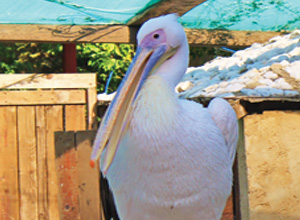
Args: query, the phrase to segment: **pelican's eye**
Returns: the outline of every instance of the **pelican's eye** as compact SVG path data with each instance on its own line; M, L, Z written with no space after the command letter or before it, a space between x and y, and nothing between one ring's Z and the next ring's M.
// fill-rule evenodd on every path
M159 39L160 37L161 36L157 33L156 32L153 36L154 39Z

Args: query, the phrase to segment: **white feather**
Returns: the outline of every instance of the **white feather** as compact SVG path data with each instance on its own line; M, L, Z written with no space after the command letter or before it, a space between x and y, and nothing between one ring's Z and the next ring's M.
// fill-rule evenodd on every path
M236 119L233 111L227 102L220 99L214 100L208 109L197 103L178 98L174 91L175 86L180 80L184 74L188 63L188 44L182 27L177 23L175 15L168 15L150 21L143 25L138 35L139 42L145 36L155 30L162 28L167 35L168 43L178 48L177 53L159 67L157 71L146 80L132 108L129 127L117 150L114 160L107 172L106 176L113 192L119 217L123 220L216 220L220 218L228 197L231 191L232 181L232 163L235 152L235 146L237 135Z
M132 115L130 127L118 150L114 160L118 162L112 164L107 174L109 182L116 200L117 209L122 220L142 219L161 220L180 220L184 219L191 220L216 220L220 218L227 199L231 191L232 177L232 160L224 139L222 132L213 120L208 110L199 104L190 101L177 99L176 95L168 86L160 76L152 76L146 82L136 102Z
M226 144L231 160L232 164L235 158L236 150L236 149L238 138L238 129L237 118L235 113L230 104L223 99L219 98L214 98L210 103L208 107L208 109L213 119L219 128L220 128L225 139Z

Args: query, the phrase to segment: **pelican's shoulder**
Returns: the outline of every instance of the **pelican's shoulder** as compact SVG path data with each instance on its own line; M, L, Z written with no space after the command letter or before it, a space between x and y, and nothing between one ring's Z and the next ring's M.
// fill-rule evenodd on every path
M205 107L201 104L191 100L182 99L178 99L179 105L181 109L181 123L185 125L185 127L189 127L188 132L190 132L196 134L200 136L204 136L211 135L211 137L215 136L214 140L217 137L220 141L221 146L222 139L223 141L223 136L221 131L214 120L209 109L210 108Z
M215 122L222 132L223 135L225 139L226 145L228 149L230 156L230 157L232 164L235 156L235 155L238 137L238 126L236 113L229 103L225 100L220 98L214 98L210 103L208 107L208 110L211 115L211 116Z
M206 108L200 103L198 103L192 100L188 100L183 98L179 98L178 101L180 105L180 106L183 110L183 111L187 112L191 115L208 114L207 108Z

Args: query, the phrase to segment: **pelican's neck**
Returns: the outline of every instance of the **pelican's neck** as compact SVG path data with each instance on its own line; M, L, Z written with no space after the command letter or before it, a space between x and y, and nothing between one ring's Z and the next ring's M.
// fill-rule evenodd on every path
M175 54L169 59L164 62L153 75L157 75L161 76L170 87L170 88L174 89L176 86L181 80L187 69L189 61L189 48L187 40L185 39L184 43L180 46Z
M174 127L173 123L177 121L178 117L179 103L176 95L174 89L171 89L162 77L158 75L152 75L147 79L140 92L134 104L131 125L132 130L134 130L137 137L150 136L150 138L158 137L167 132Z
M166 135L170 130L170 128L174 128L178 120L180 108L177 96L175 92L175 87L181 80L187 68L189 60L189 50L187 40L178 49L176 53L159 67L156 72L149 76L142 87L134 104L132 115L133 115L131 122L131 130L138 141L142 137L149 138L149 140L159 140L161 136Z

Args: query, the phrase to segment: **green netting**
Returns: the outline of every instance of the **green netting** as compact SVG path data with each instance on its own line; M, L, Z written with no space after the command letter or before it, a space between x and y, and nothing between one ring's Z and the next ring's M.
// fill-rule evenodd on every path
M94 0L1 0L0 13L0 23L31 24L75 24L79 25L88 24L125 24L135 16L161 0L158 0ZM251 30L252 31L271 31L292 30L300 28L300 0L208 0L193 9L180 18L180 22L187 28L208 29Z
M300 28L300 0L209 0L191 10L183 16L182 15L181 21L185 27L189 28L206 29L220 29L239 30L262 31L269 31L294 30Z
M79 25L90 24L124 24L129 20L139 13L143 12L143 11L159 1L160 0L129 0L127 1L119 0L47 0L0 0L1 4L0 9L0 23L31 24L75 24Z

